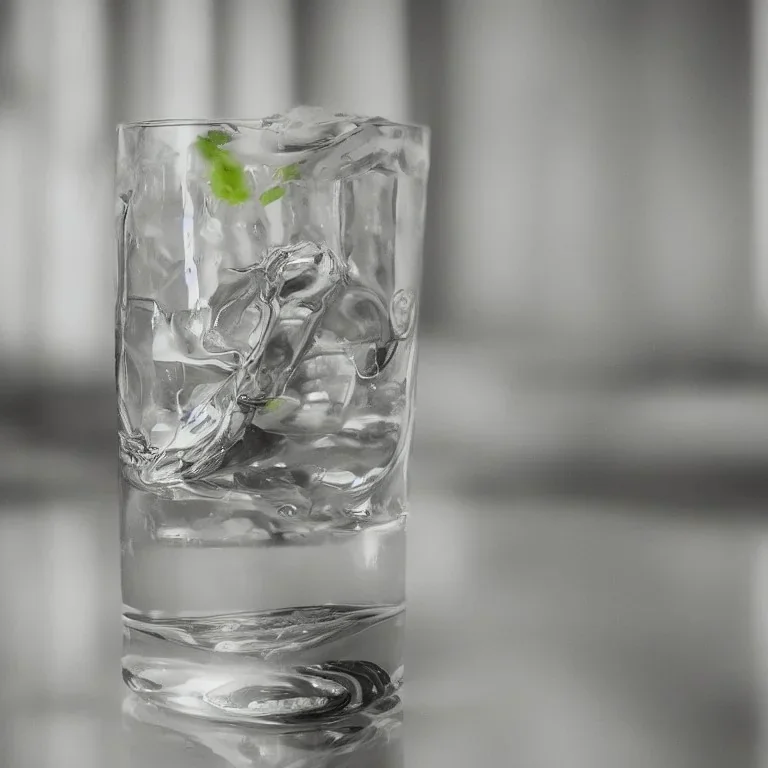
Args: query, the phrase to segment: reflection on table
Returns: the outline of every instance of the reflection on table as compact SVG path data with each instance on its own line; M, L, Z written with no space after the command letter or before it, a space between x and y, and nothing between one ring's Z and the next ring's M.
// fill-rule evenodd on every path
M123 702L122 768L145 768L158 765L167 768L184 768L218 766L229 768L336 768L357 766L369 768L403 768L402 711L398 700L390 701L377 712L353 717L342 723L313 732L277 733L251 728L214 723L167 713L130 695Z
M391 722L365 753L331 742L257 736L153 714L136 701L121 715L119 548L112 454L107 445L88 455L45 456L20 440L1 448L7 464L0 468L0 488L4 471L16 479L24 468L31 477L24 493L6 492L0 511L0 767L5 768L76 768L190 766L221 767L260 764L369 766L406 764L426 768L500 764L523 768L717 768L753 765L758 741L753 623L753 585L768 593L753 571L766 536L761 499L764 471L741 460L696 466L685 444L686 464L675 463L673 444L656 466L623 461L620 443L588 462L520 460L501 431L486 430L482 441L454 440L426 429L417 440L409 534L409 589L404 700L405 726ZM577 421L541 399L526 401L527 415L537 406L568 421L577 442ZM547 447L542 432L527 453ZM635 441L649 421L649 410L633 433ZM705 413L691 420L702 431ZM466 407L486 407L481 397Z

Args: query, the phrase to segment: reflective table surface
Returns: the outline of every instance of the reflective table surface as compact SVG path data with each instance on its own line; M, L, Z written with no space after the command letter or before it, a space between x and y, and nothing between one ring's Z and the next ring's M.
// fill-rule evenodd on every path
M401 704L329 732L279 735L169 716L127 695L120 679L118 539L111 446L80 453L45 447L7 422L2 439L0 534L0 765L4 768L147 768L347 766L445 768L473 765L525 768L738 768L760 764L761 667L768 612L768 527L764 524L767 472L741 455L692 456L684 439L705 443L701 435L674 437L641 460L622 458L628 442L615 440L576 460L552 453L539 417L535 442L520 415L517 429L527 445L517 453L493 424L476 441L450 442L431 414L427 403L413 467L412 513L409 522L409 588L406 680ZM632 433L632 456L640 455L648 411ZM539 407L551 416L553 406L533 398L520 413ZM565 445L562 415L553 444Z

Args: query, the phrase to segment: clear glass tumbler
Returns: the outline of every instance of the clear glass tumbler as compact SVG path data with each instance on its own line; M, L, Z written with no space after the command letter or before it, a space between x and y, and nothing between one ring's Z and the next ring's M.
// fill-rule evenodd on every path
M176 710L215 719L290 726L334 720L391 696L402 680L406 476L412 428L418 297L429 150L427 128L300 108L279 117L231 122L161 121L120 125L117 173L119 263L116 366L119 416L124 654L124 679L141 696Z

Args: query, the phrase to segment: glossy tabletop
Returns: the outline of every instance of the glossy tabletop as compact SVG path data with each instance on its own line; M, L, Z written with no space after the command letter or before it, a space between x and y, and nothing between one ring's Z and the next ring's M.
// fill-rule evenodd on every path
M712 486L712 463L662 461L663 468L623 463L620 446L590 461L521 461L489 427L483 441L450 445L437 427L423 430L416 448L409 536L409 586L406 682L402 706L328 733L274 735L167 716L125 695L120 678L118 534L111 448L79 454L47 448L10 428L4 431L0 521L0 765L4 768L149 768L346 766L448 768L471 765L523 768L736 768L758 764L762 629L760 601L768 602L768 529L762 524L763 469L744 470L745 461L717 462L718 481Z

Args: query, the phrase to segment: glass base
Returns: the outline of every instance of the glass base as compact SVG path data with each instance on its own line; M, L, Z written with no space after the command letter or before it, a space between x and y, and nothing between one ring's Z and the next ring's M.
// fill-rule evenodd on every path
M167 766L216 766L232 768L322 768L360 766L368 768L403 768L404 762L402 736L402 706L397 696L382 699L365 711L346 718L341 722L309 729L239 726L180 715L165 708L159 708L142 700L137 696L128 693L123 702L123 752L131 757L127 763L136 768Z
M124 616L124 637L123 678L129 687L146 700L178 712L225 722L248 723L285 728L311 728L339 721L393 695L402 682L402 639L405 613L401 605L323 605L268 611L188 618L160 618L141 615L126 609Z

